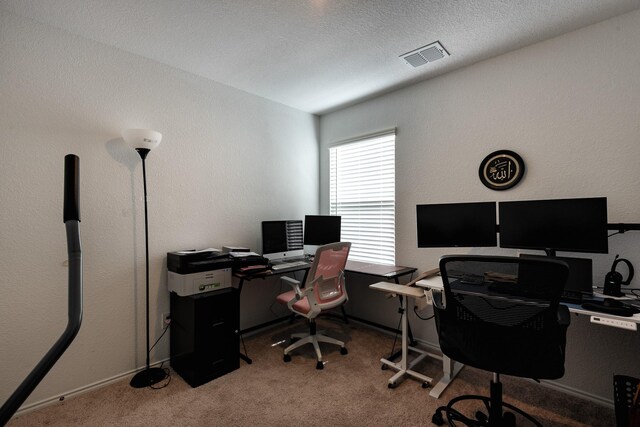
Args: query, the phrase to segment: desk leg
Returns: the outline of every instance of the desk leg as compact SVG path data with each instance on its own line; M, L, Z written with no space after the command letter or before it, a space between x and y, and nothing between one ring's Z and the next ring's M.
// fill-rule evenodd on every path
M412 333L411 327L407 316L407 326L409 342L410 346L414 346L417 344ZM400 307L401 313L405 313L407 309L406 300L403 304L403 298L399 294ZM389 356L389 360L393 360L397 358L402 355L402 350L399 350ZM399 280L396 278L396 283Z
M241 352L239 353L239 357L243 360L248 364L252 364L252 359L250 358L246 355ZM243 341L243 345L244 347L244 343ZM246 348L245 351L246 353Z
M244 348L244 353L241 353L243 352L239 350L239 357L243 360L248 364L252 364L252 359L248 357L245 344L244 342L242 333L240 331L240 326L238 332L239 333L239 337L242 344L243 350ZM240 304L241 298L241 294L244 280L243 278L240 278L238 288L238 292L239 306Z
M348 316L347 315L345 309L344 304L340 306L343 319L345 323L345 324L349 324Z
M438 398L446 388L453 380L458 374L464 365L451 359L448 356L444 355L442 356L443 366L443 376L430 392L430 396Z
M409 346L408 339L408 318L406 310L402 310L402 358L400 362L396 363L386 359L381 359L381 361L384 365L399 371L388 380L388 388L395 388L398 384L398 380L407 375L422 381L422 387L425 388L432 382L432 379L411 369L429 354L422 350ZM408 356L409 350L416 352L419 355L409 363L408 360ZM400 298L406 308L408 302L408 297L406 296Z

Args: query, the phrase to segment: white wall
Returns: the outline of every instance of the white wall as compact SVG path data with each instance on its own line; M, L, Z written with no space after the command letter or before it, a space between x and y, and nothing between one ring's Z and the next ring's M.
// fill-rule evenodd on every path
M418 249L416 243L415 204L432 203L608 196L609 222L640 223L640 94L640 12L636 11L547 41L500 56L352 107L321 117L321 211L328 212L328 144L383 129L397 127L396 154L397 204L396 247L397 263L425 270L437 266L438 257L452 249ZM640 344L638 334L590 325L582 318L575 318L569 336L567 374L560 383L606 400L612 401L611 374L618 373L640 376L636 354ZM488 154L497 149L510 149L520 154L526 162L526 176L516 188L496 193L484 187L478 179L479 162ZM350 290L352 296L349 311L394 327L397 323L396 305L370 292L354 278ZM594 281L600 285L617 252L640 268L640 233L633 232L609 238L609 255L594 255ZM438 342L432 323L413 321L416 335L432 343ZM512 254L516 252L497 249L493 253ZM631 285L640 288L640 275ZM467 252L488 253L486 249L475 249Z
M148 127L164 133L162 144L147 157L149 207L151 315L151 340L159 336L159 314L169 309L166 285L166 251L227 245L243 245L259 251L260 220L300 218L307 213L318 213L318 121L317 117L19 17L3 13L0 17L0 274L0 402L4 402L63 331L67 318L67 293L66 244L62 214L63 156L69 152L80 156L82 238L84 261L84 320L77 339L26 403L41 401L130 371L145 364L144 255L144 221L141 160L120 138L121 130L132 127ZM268 288L262 280L262 287L244 286L242 307L264 306L264 291L273 301L276 284ZM251 310L251 321L265 321L275 317L266 306L262 313ZM168 358L168 337L164 338L151 360Z

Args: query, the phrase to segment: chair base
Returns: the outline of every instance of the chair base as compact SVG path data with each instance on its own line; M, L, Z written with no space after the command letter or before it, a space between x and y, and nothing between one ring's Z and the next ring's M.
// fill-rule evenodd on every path
M438 408L432 417L432 423L439 426L444 424L445 418L443 414L445 414L447 423L451 426L459 425L459 423L469 426L506 427L516 427L516 417L514 413L518 414L536 427L542 427L542 424L529 414L511 404L502 402L502 385L499 381L491 381L490 393L490 397L475 395L464 395L456 397L448 402L447 406L442 406ZM487 413L477 411L474 418L469 418L454 408L453 406L459 402L465 400L479 400L483 402ZM503 411L504 407L513 412Z
M320 341L321 342L337 345L341 347L340 351L343 356L349 353L344 345L344 342L327 336L320 333L308 334L297 333L291 335L291 339L298 339L284 350L284 361L288 363L291 359L290 354L294 350L306 344L312 344L316 353L317 362L316 369L323 369L324 365L319 345Z

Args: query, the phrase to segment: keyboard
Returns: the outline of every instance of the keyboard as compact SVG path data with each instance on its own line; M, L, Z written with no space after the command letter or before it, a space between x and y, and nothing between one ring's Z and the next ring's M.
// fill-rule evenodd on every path
M640 312L640 310L634 307L628 306L624 303L620 303L615 305L607 305L602 301L589 301L582 304L582 308L589 310L620 316L627 317L631 317L636 313Z
M279 264L275 264L271 266L271 269L275 271L297 267L301 266L305 266L309 264L308 263L304 261L295 261L293 262L284 262Z

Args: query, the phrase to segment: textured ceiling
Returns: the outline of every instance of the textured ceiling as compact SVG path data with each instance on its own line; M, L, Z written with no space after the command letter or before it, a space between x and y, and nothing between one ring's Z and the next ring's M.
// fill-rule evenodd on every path
M490 57L640 8L640 0L292 0L0 0L0 9L45 23L88 38L310 113L322 114L415 82L433 77ZM435 41L440 41L452 56L417 68L410 67L398 56Z

